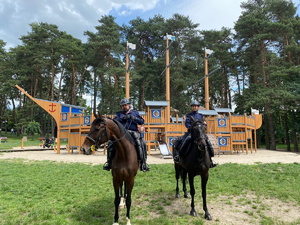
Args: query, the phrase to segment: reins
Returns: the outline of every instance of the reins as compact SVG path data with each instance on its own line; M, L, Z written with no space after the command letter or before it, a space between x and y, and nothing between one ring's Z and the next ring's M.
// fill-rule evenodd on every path
M106 129L107 124L106 121L104 121L99 124L102 124L104 125L104 130L103 128L100 134L97 138L96 140L87 135L87 137L86 138L93 142L97 147L97 143L99 139L100 140L102 136L102 135L104 131L107 138L108 140L108 137ZM124 135L117 139L112 141L112 143L115 143L119 141L125 137L127 132L127 131L126 129Z

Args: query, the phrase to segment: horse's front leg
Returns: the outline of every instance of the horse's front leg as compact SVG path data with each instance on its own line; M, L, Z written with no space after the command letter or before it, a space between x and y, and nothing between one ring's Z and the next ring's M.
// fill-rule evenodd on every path
M127 221L127 225L131 225L130 219L130 215L131 201L131 197L132 191L134 184L134 178L132 178L133 179L125 184L126 189L125 187L126 202L126 206L127 210L126 215Z
M181 173L182 181L184 196L184 198L188 198L189 197L188 194L186 186L187 176L187 171L183 169L182 169Z
M179 166L175 164L174 166L175 170L176 185L176 192L175 197L178 198L180 197L179 188L179 182L180 174L180 170Z
M113 225L118 225L119 213L120 196L120 184L114 181L113 184L114 182L114 187L115 197L114 201L115 209L114 221Z
M190 189L191 201L191 208L190 215L195 216L196 216L196 214L194 202L195 191L194 184L194 176L193 176L189 174L188 176L189 180Z
M208 172L206 173L202 175L201 174L201 179L202 193L203 205L203 209L205 213L205 219L210 220L212 220L212 218L209 212L208 211L206 197L207 193L206 195L206 189L207 183L209 176Z
M123 181L119 189L120 202L119 207L120 209L125 208L125 201L126 195L125 197L126 189L126 185L124 185L124 193L123 190Z

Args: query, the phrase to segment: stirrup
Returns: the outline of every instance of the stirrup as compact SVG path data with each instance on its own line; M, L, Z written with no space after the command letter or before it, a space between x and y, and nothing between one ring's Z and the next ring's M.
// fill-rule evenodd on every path
M175 163L179 163L180 159L179 155L176 155L173 159Z
M218 164L213 162L212 160L211 163L210 168L214 168L214 167L218 166Z
M146 172L150 171L150 169L146 163L142 163L144 164L141 164L140 169L141 171Z
M110 171L111 168L110 163L106 162L103 167L103 171L104 170Z

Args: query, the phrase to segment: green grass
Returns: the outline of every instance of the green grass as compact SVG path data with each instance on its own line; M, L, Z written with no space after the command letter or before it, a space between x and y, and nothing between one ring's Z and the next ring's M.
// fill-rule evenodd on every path
M19 160L0 160L0 224L9 225L21 224L25 225L56 224L77 225L112 224L114 209L113 201L114 197L111 173L104 171L100 165L95 166L77 163L70 164L45 161L25 161ZM211 170L208 188L208 204L218 200L220 196L228 196L227 203L229 208L233 197L238 197L238 205L253 205L252 207L260 216L260 224L276 224L276 219L263 215L264 205L260 200L261 196L278 199L284 202L293 202L293 204L300 205L300 195L298 190L300 186L300 178L299 180L300 164L265 164L249 165L225 164ZM169 164L151 165L151 172L145 173L138 172L133 193L133 202L131 212L131 224L147 225L202 224L206 223L203 217L201 198L200 181L199 177L196 178L196 203L198 210L198 217L189 217L189 202L181 214L173 207L175 200L175 182L173 165ZM257 195L257 200L253 203L242 195L249 193ZM125 211L123 208L120 213L120 224L125 224ZM253 212L245 211L249 216L254 216ZM296 224L300 221L295 221L289 224ZM217 224L218 219L212 223ZM215 219L218 215L212 215Z
M24 142L24 146L36 146L38 147L41 142L38 138L40 138L40 136L38 135L34 135L33 138L30 136L28 136L25 134L19 136L15 135L11 135L10 133L5 134L5 132L2 132L1 137L7 137L9 141L5 142L1 142L0 145L0 150L8 150L13 148L14 147L21 147L22 143L22 139L25 135L27 137L27 141ZM61 141L61 145L63 145L67 144L67 141Z

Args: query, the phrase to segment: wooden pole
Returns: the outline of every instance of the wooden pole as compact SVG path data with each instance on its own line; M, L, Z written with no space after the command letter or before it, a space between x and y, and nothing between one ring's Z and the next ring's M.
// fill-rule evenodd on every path
M168 33L166 36L166 100L168 104L168 106L166 108L166 123L169 123L170 121L170 68L169 51L169 46Z
M204 58L205 72L204 70L205 74L205 109L208 110L209 110L209 86L208 71L208 62L206 50L205 51Z
M126 74L125 78L126 86L126 98L129 99L130 97L130 85L129 76L130 78L129 69L129 48L127 44L126 51Z
M21 146L22 151L24 148L24 136L22 139Z

